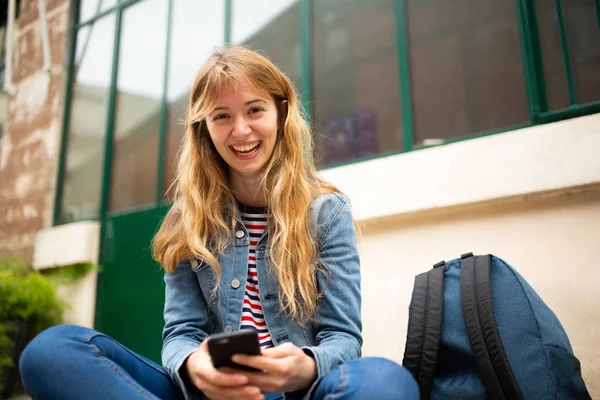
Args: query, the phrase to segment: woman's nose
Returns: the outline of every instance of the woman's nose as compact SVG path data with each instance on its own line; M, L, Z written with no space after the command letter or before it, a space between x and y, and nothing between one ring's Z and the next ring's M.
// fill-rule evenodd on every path
M248 122L245 118L241 117L236 117L238 118L235 118L233 130L233 135L239 135L237 136L245 135L249 134L251 131L251 129Z

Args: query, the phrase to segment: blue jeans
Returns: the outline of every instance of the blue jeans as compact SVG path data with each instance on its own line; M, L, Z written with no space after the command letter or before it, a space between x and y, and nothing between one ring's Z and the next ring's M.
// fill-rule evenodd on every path
M25 349L20 359L19 366L24 386L33 399L88 400L125 399L129 400L144 399L183 399L182 393L165 372L161 366L133 352L105 335L87 328L70 325L61 325L49 329L39 334ZM314 392L313 399L418 399L418 389L416 383L408 371L391 361L380 358L363 358L351 361L334 370L321 379ZM264 394L266 400L282 399L284 395L277 393Z

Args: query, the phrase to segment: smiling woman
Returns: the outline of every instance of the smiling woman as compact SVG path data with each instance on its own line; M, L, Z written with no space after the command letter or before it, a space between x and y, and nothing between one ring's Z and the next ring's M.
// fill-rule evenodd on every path
M418 387L409 372L394 362L379 358L361 358L362 339L360 265L353 215L347 197L318 176L312 157L312 136L291 81L269 59L240 46L213 53L199 71L191 91L186 126L175 182L175 200L153 241L154 256L166 269L162 368L133 353L105 335L80 327L61 327L41 333L27 348L20 366L28 391L34 395L65 399L95 398L187 398L238 399L329 398L334 392L337 399L418 399ZM253 356L233 355L234 362L261 372L215 368L207 348L208 336L242 330L256 331L262 354ZM85 385L53 385L69 376L82 375ZM94 362L99 365L81 370L80 365ZM98 351L109 363L99 362Z

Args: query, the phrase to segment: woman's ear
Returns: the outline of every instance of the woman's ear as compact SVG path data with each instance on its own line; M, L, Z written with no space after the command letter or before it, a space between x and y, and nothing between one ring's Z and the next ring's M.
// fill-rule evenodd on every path
M278 133L279 135L283 134L284 125L288 115L288 101L284 99L285 100L281 100L279 104L279 108L278 113L279 111L278 120Z
M279 110L281 114L287 116L288 108L288 101L284 99L285 100L281 100L279 104Z

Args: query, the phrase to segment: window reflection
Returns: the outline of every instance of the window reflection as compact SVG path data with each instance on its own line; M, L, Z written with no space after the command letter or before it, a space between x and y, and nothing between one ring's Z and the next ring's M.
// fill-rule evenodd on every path
M156 194L158 145L164 76L164 67L167 18L167 0L146 0L129 7L124 11L123 20L117 87L116 116L114 138L112 175L109 211L114 212L155 202Z
M577 103L582 104L600 101L600 9L596 9L600 4L594 5L593 0L570 0L562 2L564 9L567 38L573 71L574 88Z
M99 214L99 205L103 168L104 147L107 129L106 124L108 102L108 95L112 64L115 23L115 15L109 15L79 30L73 75L72 97L69 124L68 143L66 155L62 203L60 221L65 222L76 220L97 218Z
M490 0L471 1L465 0L432 0L428 1L408 0L408 17L411 77L415 140L416 145L436 144L447 139L507 128L528 122L529 118L525 83L515 3Z
M398 75L395 14L393 0L360 1L356 0L315 0L313 11L313 77L315 141L317 149L316 159L320 166L324 166L372 156L376 154L402 150L401 114Z

